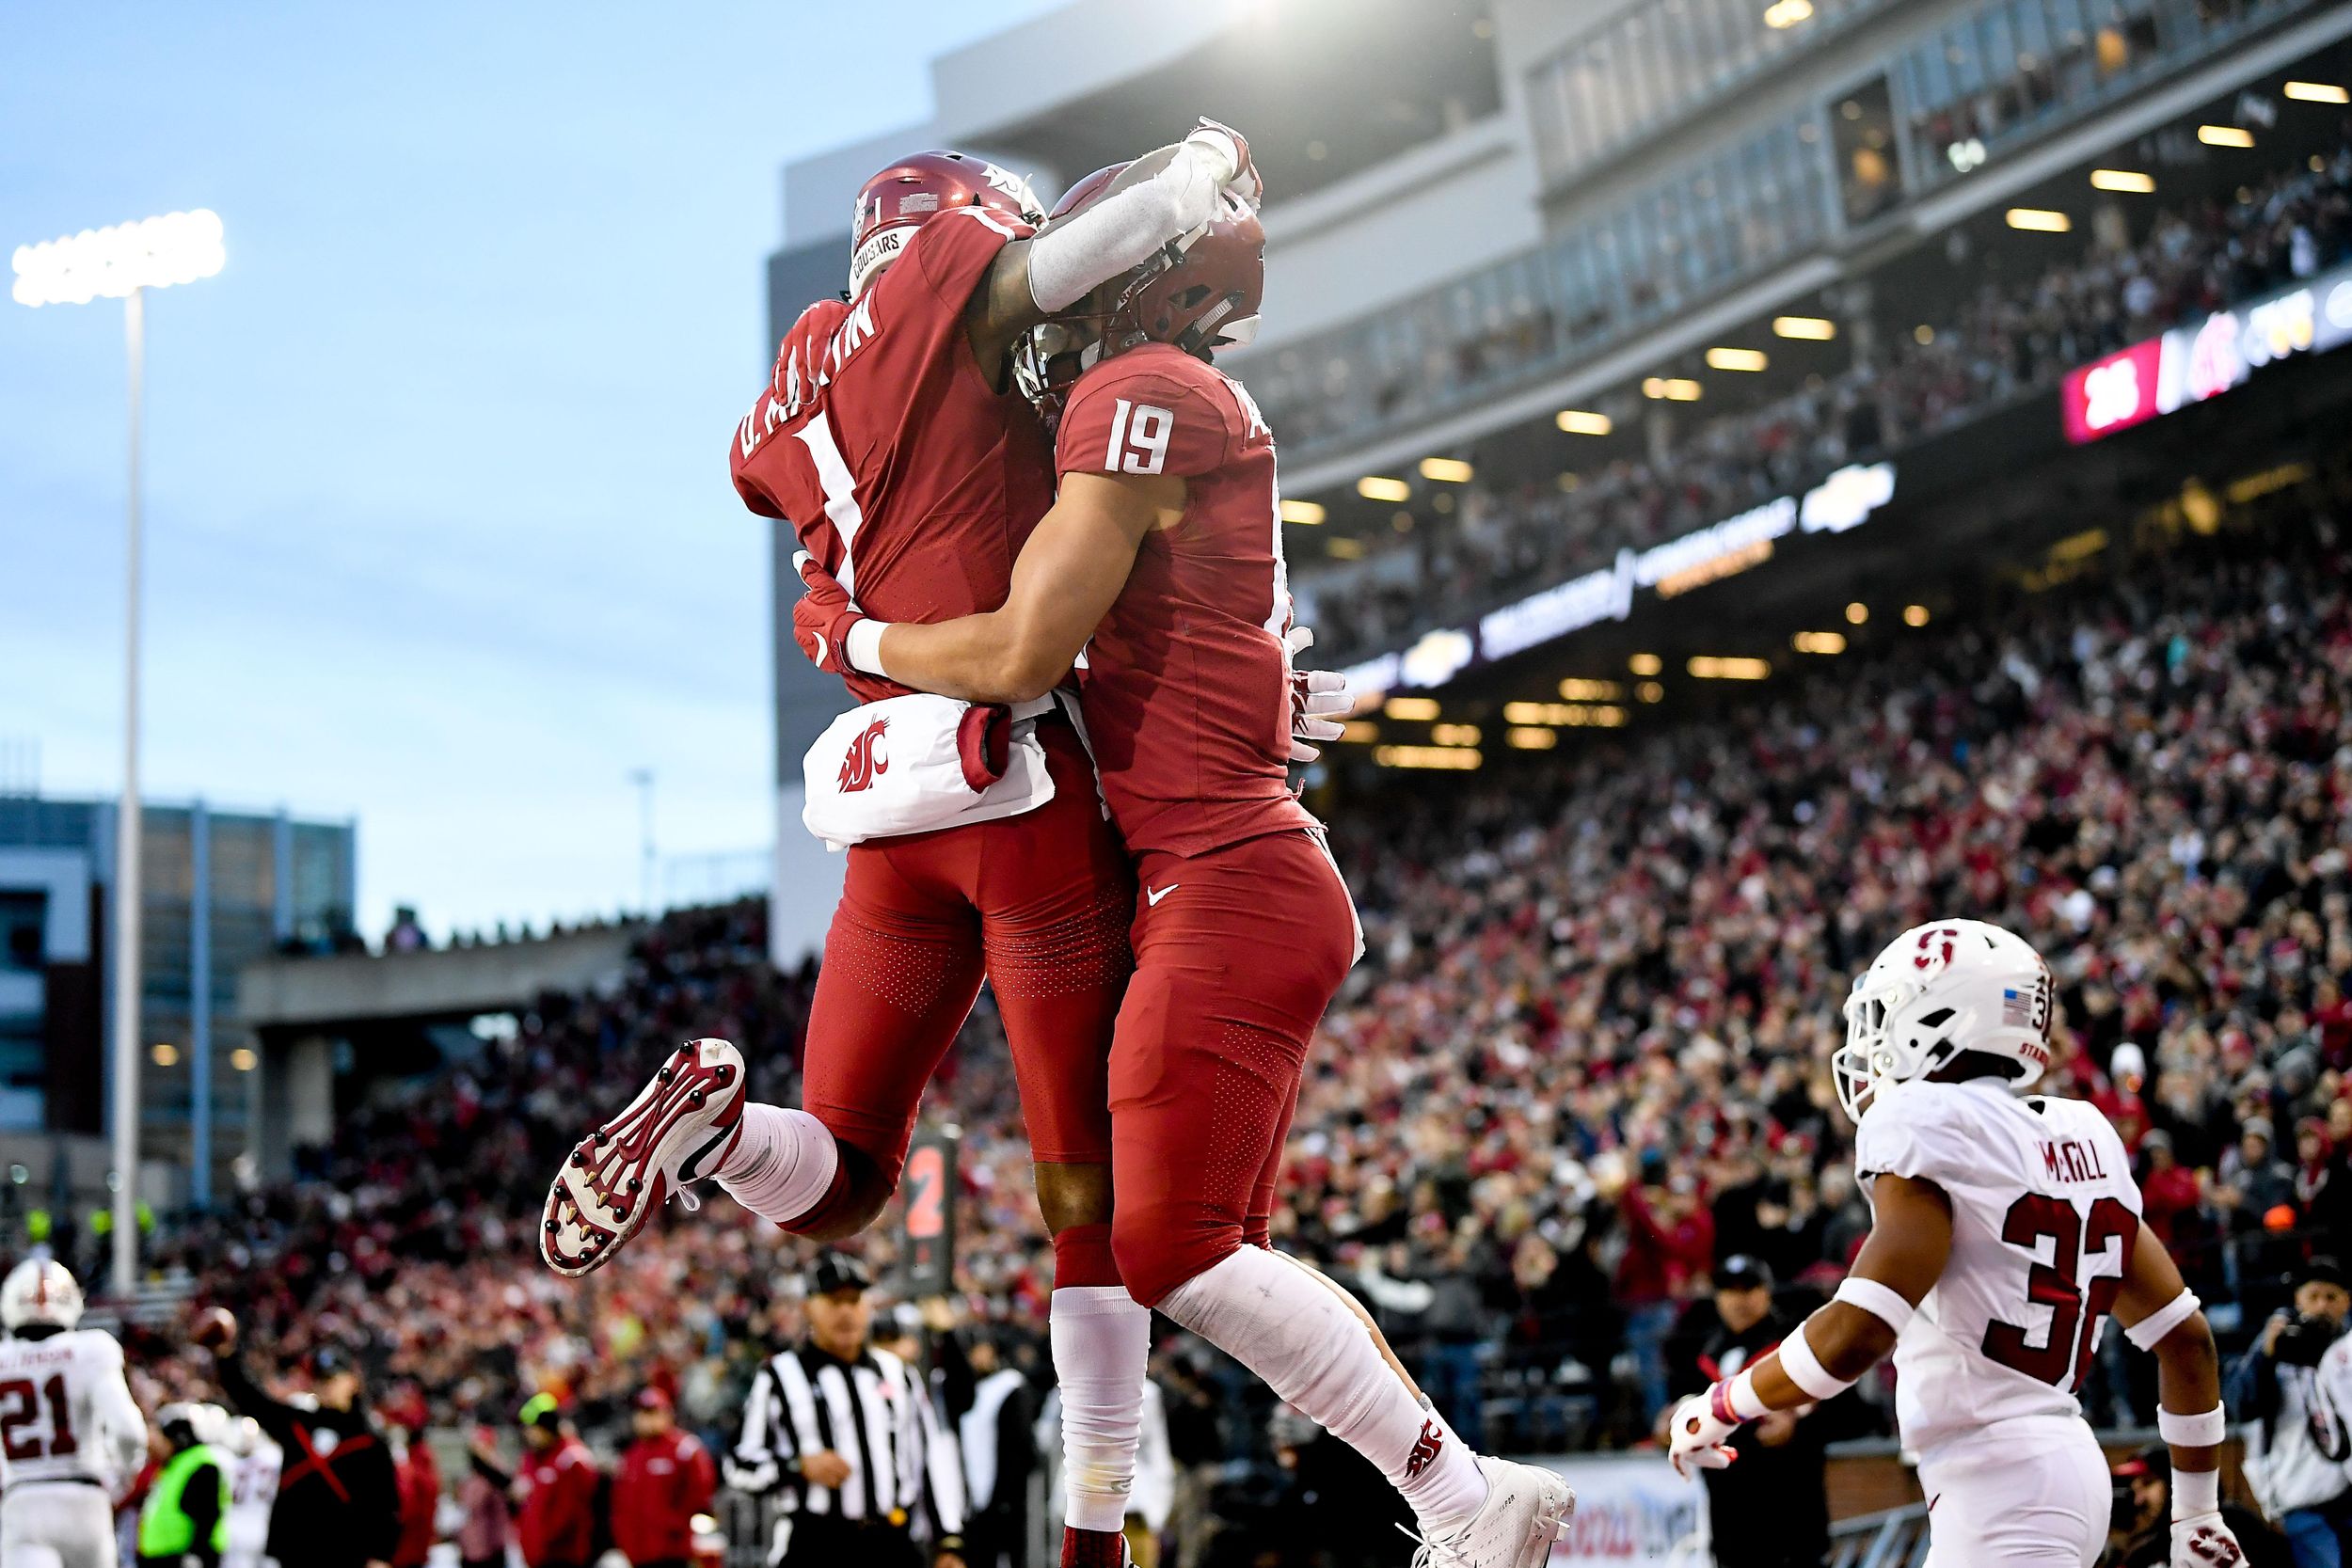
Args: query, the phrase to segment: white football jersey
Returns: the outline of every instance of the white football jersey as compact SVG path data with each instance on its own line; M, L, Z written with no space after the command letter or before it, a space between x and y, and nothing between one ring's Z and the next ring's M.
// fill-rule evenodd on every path
M2038 1416L2079 1418L2078 1393L2130 1260L2142 1205L2122 1141L2101 1114L2088 1102L2038 1096L2020 1099L1995 1079L1956 1084L1915 1081L1881 1088L1858 1125L1855 1167L1864 1180L1887 1173L1931 1181L1948 1196L1953 1210L1953 1245L1944 1272L1896 1344L1897 1412L1901 1441L1922 1453L1995 1422Z
M283 1469L283 1449L273 1440L262 1436L251 1453L233 1458L230 1465L230 1504L227 1516L227 1543L222 1563L236 1568L259 1568L265 1556L271 1513Z
M0 1483L8 1486L41 1481L94 1480L110 1487L119 1484L143 1458L147 1444L146 1421L126 1386L122 1351L115 1339L102 1329L61 1332L40 1339L0 1339Z

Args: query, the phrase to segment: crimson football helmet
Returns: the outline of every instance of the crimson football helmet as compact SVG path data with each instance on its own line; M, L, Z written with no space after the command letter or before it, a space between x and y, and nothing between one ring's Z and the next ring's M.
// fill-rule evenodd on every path
M1090 365L1148 341L1166 342L1206 359L1219 347L1245 345L1255 338L1264 284L1264 232L1256 213L1237 195L1226 191L1211 222L1168 244L1140 266L1104 284L1089 300L1034 329L1023 345L1014 366L1022 387L1051 419L1075 377ZM1046 223L1062 221L1107 196L1131 164L1124 162L1105 166L1075 182L1057 202Z
M881 270L897 257L916 229L943 212L961 207L978 207L1031 228L1042 221L1042 210L1027 181L1018 174L973 155L950 150L930 150L914 154L871 176L859 191L853 222L849 297L854 301Z

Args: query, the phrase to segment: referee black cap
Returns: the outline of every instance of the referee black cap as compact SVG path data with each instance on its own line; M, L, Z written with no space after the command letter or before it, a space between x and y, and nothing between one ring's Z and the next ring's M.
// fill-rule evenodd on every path
M830 1295L841 1292L864 1293L874 1286L871 1273L861 1259L851 1255L830 1251L822 1254L810 1272L807 1282L808 1293L812 1295Z

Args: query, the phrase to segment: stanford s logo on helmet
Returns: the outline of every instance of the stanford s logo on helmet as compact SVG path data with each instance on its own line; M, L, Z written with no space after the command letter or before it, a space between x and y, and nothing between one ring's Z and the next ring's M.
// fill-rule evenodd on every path
M2054 989L2049 969L2032 946L2005 929L1975 920L1952 919L1933 922L1906 932L1883 949L1851 990L1844 1009L1848 1029L1846 1043L1833 1055L1832 1070L1841 1105L1858 1121L1883 1085L1930 1076L1969 1051L2011 1063L2009 1082L2013 1090L2030 1087L2049 1067Z
M930 150L914 154L873 175L859 191L854 211L849 295L855 300L883 267L900 253L917 228L945 212L967 206L991 211L1027 228L1041 221L1041 210L1026 181L1018 174L972 155L949 150Z
M52 1259L32 1259L18 1264L0 1284L0 1323L13 1334L28 1326L46 1326L65 1330L75 1328L83 1313L83 1293L69 1269Z

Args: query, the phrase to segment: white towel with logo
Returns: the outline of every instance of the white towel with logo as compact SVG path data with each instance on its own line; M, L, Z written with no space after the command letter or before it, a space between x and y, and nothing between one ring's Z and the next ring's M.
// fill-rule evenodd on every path
M977 788L964 760L959 731L975 704L917 692L860 705L837 717L805 752L803 825L833 850L874 839L930 832L1022 815L1050 801L1056 793L1043 745L1035 734L1036 717L1055 706L1051 697L1013 707L1004 769L995 782Z

